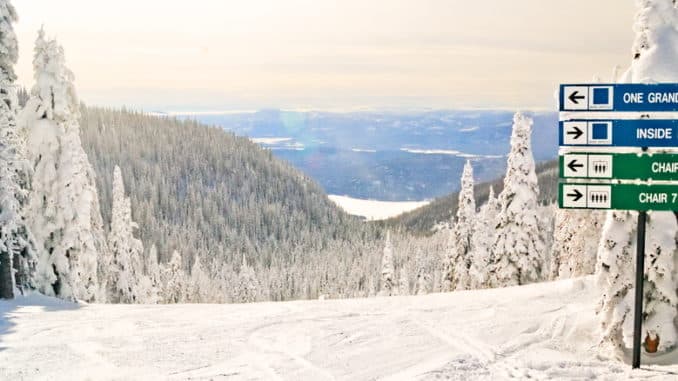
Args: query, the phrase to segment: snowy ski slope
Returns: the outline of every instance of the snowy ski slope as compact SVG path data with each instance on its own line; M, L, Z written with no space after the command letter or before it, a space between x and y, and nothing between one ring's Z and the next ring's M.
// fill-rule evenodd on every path
M627 364L597 357L594 310L597 299L590 278L512 288L400 297L230 305L149 305L145 306L95 305L76 306L41 297L21 298L12 302L0 302L0 379L25 380L166 380L393 380L442 379L465 380L542 379L592 379L613 380L636 379L669 380L678 378L678 366L648 366L633 372Z

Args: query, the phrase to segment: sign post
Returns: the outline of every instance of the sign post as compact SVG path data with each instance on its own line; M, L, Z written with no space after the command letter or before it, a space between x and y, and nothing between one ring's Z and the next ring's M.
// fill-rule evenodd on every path
M641 338L642 320L643 308L642 304L643 300L644 272L644 263L646 215L646 211L640 211L638 217L638 226L636 262L636 277L634 319L633 346L633 351L632 368L640 368L641 346Z
M678 119L678 83L660 84L583 84L561 85L559 99L560 103L559 144L561 148L559 168L559 207L566 209L638 210L633 347L632 367L639 368L641 361L641 339L642 333L645 232L648 211L678 211Z

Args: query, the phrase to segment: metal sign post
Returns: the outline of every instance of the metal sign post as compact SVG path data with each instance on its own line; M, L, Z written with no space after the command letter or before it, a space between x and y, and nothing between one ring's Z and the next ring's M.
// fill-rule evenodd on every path
M645 247L645 236L646 218L647 214L645 211L641 211L638 216L637 237L636 270L635 302L634 315L633 350L632 368L640 368L641 350L641 336L642 326L643 304L644 271Z
M641 342L642 336L645 236L647 211L678 211L678 121L675 116L678 111L678 83L658 84L569 84L560 86L560 109L561 113L559 125L560 165L559 208L571 209L638 210L634 321L632 367L639 368L641 361Z

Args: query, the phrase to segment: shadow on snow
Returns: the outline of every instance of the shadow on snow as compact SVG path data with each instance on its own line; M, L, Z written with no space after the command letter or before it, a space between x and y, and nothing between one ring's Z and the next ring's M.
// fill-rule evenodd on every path
M13 332L16 325L18 317L23 314L29 314L34 312L75 310L83 307L80 304L69 302L35 293L23 296L18 296L12 300L0 300L0 351L4 351L7 348L3 341L4 336Z

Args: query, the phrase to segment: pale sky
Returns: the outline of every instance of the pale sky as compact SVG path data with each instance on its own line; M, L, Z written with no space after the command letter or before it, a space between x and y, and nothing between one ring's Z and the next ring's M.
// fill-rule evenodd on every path
M32 84L32 48L39 26L44 24L48 35L56 36L65 49L67 62L76 75L76 85L82 100L90 104L133 107L159 111L246 110L265 108L344 110L363 109L395 109L516 108L526 110L555 108L553 96L557 83L587 81L596 76L609 80L614 66L630 64L634 0L186 0L13 0L21 21L16 25L21 55L18 70L21 84Z

